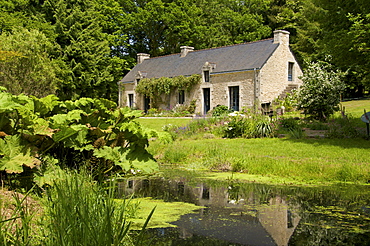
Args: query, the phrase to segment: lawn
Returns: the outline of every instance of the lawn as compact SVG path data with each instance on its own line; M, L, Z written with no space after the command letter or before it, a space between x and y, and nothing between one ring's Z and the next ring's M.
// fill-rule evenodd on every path
M181 139L169 144L163 144L152 142L149 149L160 163L174 165L188 169L197 169L234 172L250 175L249 178L255 179L256 175L274 180L284 180L290 183L322 183L351 182L364 184L370 181L370 162L368 155L370 148L370 141L362 138L353 139L349 138L339 139L305 138L299 139L277 138L242 139L222 139L218 138L208 139L197 138L199 140ZM355 124L365 127L360 118L364 110L370 111L370 100L354 100L341 103L347 113L354 117ZM149 127L161 130L163 125L170 124L184 127L191 119L149 119L143 118L139 121Z
M370 99L365 99L363 100L356 100L346 101L341 103L342 106L345 107L345 111L350 114L354 117L360 118L364 113L364 108L368 113L370 110Z
M162 131L162 128L163 126L171 124L180 127L186 126L192 119L193 118L187 117L189 118L182 117L178 118L168 117L143 117L136 120L145 127L159 131Z
M275 180L279 177L290 183L321 183L350 182L367 183L370 178L370 168L368 154L370 147L370 141L363 139L347 139L343 140L335 139L292 139L266 138L264 139L217 139L189 140L177 141L170 145L158 155L159 162L166 164L176 164L187 169L202 169L218 171L233 171L237 173L242 173L254 175L260 175ZM282 182L281 179L277 182Z

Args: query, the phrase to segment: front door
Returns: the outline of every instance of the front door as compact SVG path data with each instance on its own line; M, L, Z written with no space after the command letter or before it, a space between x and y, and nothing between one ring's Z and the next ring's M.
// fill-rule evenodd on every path
M131 108L135 107L134 106L134 94L128 94L128 98L129 104L128 106Z
M144 112L147 113L150 108L150 97L145 95L144 96Z
M235 111L239 111L239 86L232 86L234 87L229 87L229 97L230 103L229 101L230 109Z
M210 109L210 88L203 88L203 106L204 114L206 114Z

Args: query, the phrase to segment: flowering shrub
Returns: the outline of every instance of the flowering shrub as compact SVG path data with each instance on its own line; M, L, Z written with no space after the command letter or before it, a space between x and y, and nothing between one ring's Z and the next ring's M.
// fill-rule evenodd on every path
M345 73L338 71L333 71L329 63L322 62L315 63L311 63L305 71L304 76L302 76L303 85L299 91L298 100L298 109L303 109L304 113L310 115L314 118L321 120L326 119L335 112L339 110L340 94L345 90L345 85L342 79Z

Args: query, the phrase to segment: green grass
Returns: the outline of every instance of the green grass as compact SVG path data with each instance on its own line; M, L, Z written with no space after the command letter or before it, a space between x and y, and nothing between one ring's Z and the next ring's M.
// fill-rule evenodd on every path
M368 113L370 110L370 99L366 100L366 99L364 100L355 100L343 102L341 103L345 108L346 113L349 113L354 117L360 118L364 113L364 108Z
M136 120L145 127L159 131L162 131L162 127L169 124L175 125L181 127L185 126L193 119L189 118L182 118L158 117L154 118L150 117L143 117Z
M299 140L271 138L263 139L223 139L201 140L190 140L176 141L163 150L161 154L156 153L160 162L178 164L183 167L196 169L207 168L213 170L235 171L253 175L261 175L273 179L283 181L279 178L287 179L289 183L326 183L345 182L366 183L370 178L370 169L368 153L370 146L370 141L362 139L303 139Z
M370 179L370 169L368 153L370 146L370 141L360 138L326 139L282 139L274 138L252 139L205 139L199 136L198 140L193 139L178 140L169 144L163 144L156 142L151 142L149 149L162 164L175 165L189 169L215 170L230 171L246 174L242 179L257 180L265 183L267 179L279 183L328 183L343 182L368 183ZM347 113L353 117L347 123L353 126L364 128L365 124L360 119L364 109L370 112L370 100L354 100L341 103ZM140 119L147 124L150 122L159 128L166 124L180 124L174 123L173 119ZM188 123L182 119L176 119L184 125Z

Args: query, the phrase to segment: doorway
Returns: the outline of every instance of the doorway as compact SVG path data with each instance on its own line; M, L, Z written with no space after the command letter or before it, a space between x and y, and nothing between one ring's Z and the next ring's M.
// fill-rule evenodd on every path
M147 113L150 108L150 97L146 95L144 95L144 112Z
M210 109L210 88L203 88L203 104L204 102L203 106L204 114L206 114Z

